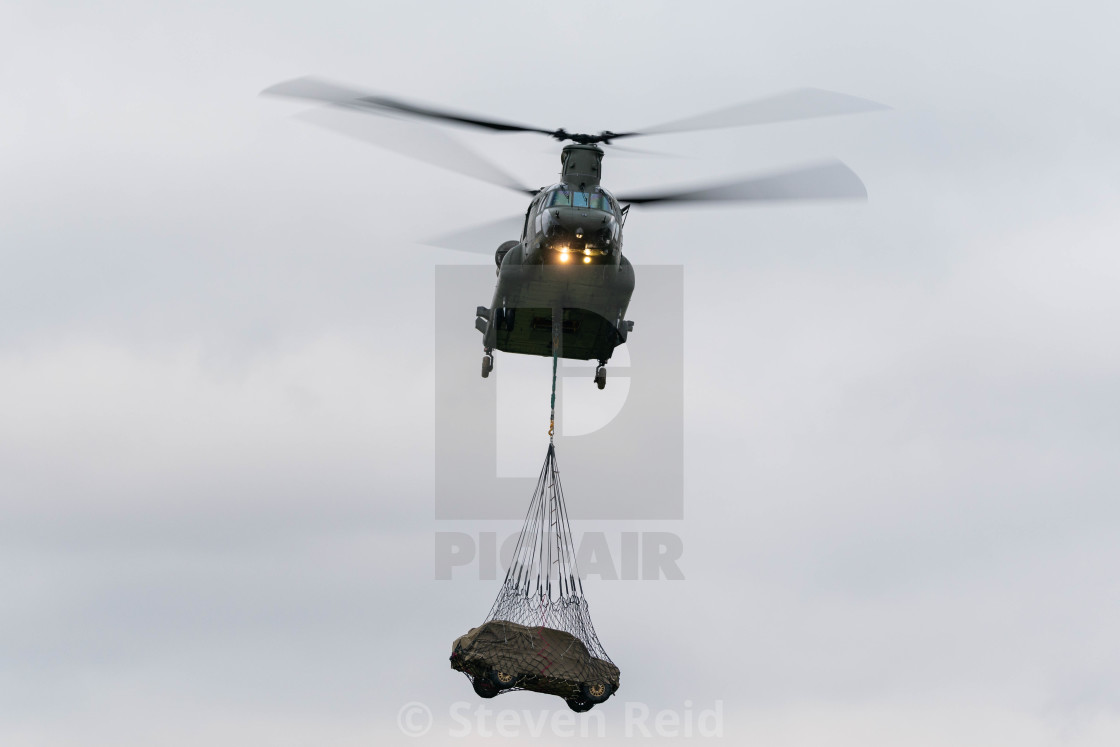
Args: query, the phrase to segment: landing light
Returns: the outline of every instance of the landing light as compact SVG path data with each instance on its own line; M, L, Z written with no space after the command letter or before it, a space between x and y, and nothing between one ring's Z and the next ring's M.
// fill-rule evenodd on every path
M561 262L568 262L570 259L570 255L565 252L561 254L559 258Z
M583 262L585 263L589 263L591 262L591 258L590 256L586 256L583 258Z

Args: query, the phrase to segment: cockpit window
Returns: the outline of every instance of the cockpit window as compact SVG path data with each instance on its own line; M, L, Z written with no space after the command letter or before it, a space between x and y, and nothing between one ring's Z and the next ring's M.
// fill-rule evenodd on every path
M547 205L548 207L557 206L572 206L571 193L563 190L556 190L551 194Z
M588 192L580 191L570 191L562 189L556 189L547 198L546 207L567 206L589 208L613 213L614 209L610 197L603 192L597 191Z
M610 199L605 193L596 192L591 194L591 198L590 207L596 209L603 210L609 212L613 212Z

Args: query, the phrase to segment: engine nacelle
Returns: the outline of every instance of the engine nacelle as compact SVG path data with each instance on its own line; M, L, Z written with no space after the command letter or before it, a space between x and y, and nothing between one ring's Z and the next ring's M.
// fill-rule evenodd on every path
M515 240L511 240L502 243L497 249L495 253L495 262L499 272L505 256L510 250L519 245L520 242Z

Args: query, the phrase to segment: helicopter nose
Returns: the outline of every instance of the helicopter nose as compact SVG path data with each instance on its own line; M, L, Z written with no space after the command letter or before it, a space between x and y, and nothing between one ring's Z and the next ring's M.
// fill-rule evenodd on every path
M555 254L556 259L562 262L570 262L573 255L583 255L582 263L592 263L598 257L612 253L614 246L618 239L617 222L614 216L604 212L597 215L588 215L583 211L550 211L550 219L547 224L547 244Z
M555 238L560 238L580 240L593 240L606 229L606 233L612 234L616 219L608 213L603 213L588 215L581 212L573 214L567 211L550 211L547 232L550 239Z

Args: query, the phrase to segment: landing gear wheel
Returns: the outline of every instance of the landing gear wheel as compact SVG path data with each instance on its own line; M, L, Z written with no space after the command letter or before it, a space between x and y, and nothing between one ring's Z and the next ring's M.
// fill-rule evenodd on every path
M597 704L605 702L611 696L613 689L610 684L602 683L594 683L592 684L582 684L580 688L583 699L592 704Z
M495 697L499 692L499 688L492 682L488 679L483 677L475 677L472 682L473 688L477 695L487 699Z
M492 684L499 689L507 689L515 686L519 678L515 675L500 671L495 669L490 671L489 678Z
M604 389L606 384L606 368L603 366L599 366L596 371L594 379L597 386L600 390Z
M592 708L594 704L585 700L574 698L569 698L565 700L570 709L578 713L586 712Z
M493 360L492 356L488 354L483 354L482 363L481 374L483 378L487 378L493 369Z

